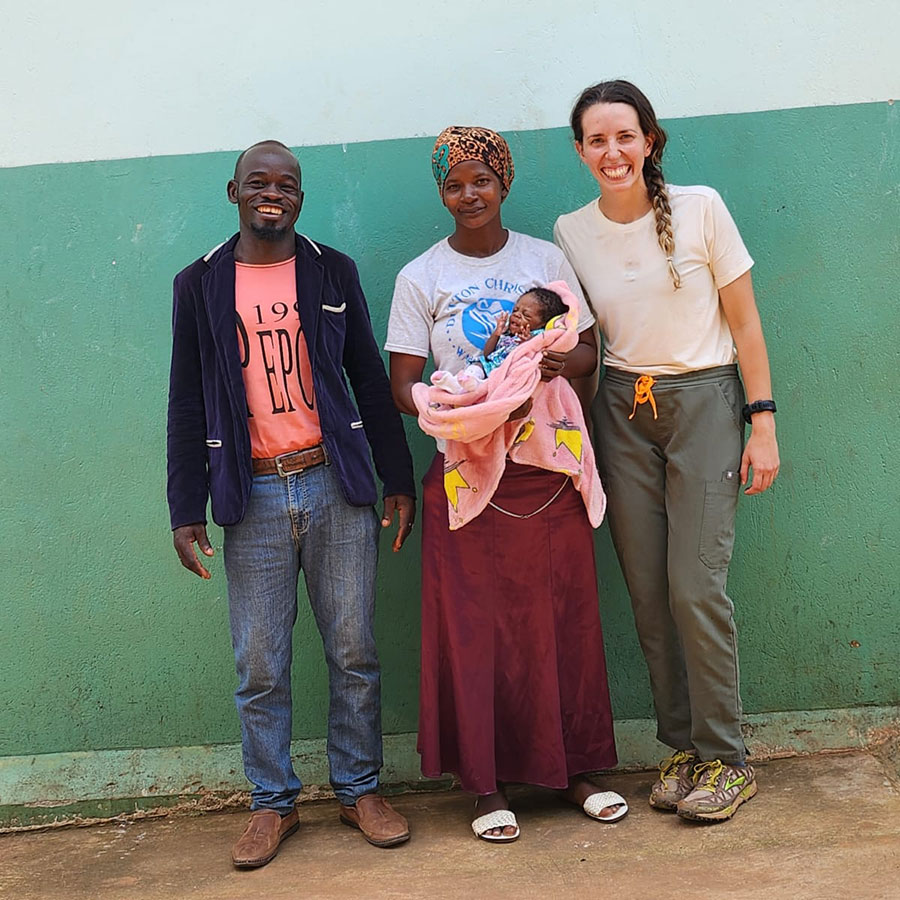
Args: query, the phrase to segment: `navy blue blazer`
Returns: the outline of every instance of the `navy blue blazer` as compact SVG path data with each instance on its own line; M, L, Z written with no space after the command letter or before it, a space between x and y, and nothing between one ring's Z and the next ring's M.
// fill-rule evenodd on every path
M235 304L235 236L181 271L174 279L173 340L167 427L168 471L167 493L172 528L206 521L207 499L211 500L212 520L221 525L237 524L244 516L252 484L251 449L247 420L248 410L239 353ZM393 403L388 379L372 330L368 310L353 259L333 249L296 234L296 273L298 308L308 348L323 442L350 505L370 506L378 499L369 451L383 485L383 494L415 495L413 467L400 416ZM352 386L358 410L348 392L347 378Z

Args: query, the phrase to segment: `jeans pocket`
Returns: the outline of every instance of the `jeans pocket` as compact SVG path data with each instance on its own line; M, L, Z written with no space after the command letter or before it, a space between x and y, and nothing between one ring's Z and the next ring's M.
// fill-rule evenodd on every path
M740 484L738 478L706 482L702 521L700 531L699 558L708 568L715 569L727 567L732 555L735 530L734 525Z

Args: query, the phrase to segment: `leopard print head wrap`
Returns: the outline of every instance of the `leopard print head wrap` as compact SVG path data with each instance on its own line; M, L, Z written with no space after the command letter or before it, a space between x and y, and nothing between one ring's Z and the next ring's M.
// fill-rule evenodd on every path
M514 177L514 165L507 142L501 135L489 129L481 127L449 126L443 130L437 138L432 155L432 169L439 191L442 196L444 183L451 169L459 163L471 160L480 161L493 170L500 180L504 189L508 192Z

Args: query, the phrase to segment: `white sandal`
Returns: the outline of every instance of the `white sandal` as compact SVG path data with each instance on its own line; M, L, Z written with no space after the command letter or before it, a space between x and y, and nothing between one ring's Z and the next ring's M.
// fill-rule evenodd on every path
M490 842L507 843L517 840L520 835L519 827L514 813L506 808L485 814L474 819L471 824L473 831L477 837ZM502 834L498 835L487 834L491 829L513 826L516 831L511 835Z
M582 807L585 814L592 818L605 823L613 823L624 817L629 811L627 803L623 797L614 791L605 791L592 794L586 798ZM603 809L613 806L621 807L610 816L601 816Z

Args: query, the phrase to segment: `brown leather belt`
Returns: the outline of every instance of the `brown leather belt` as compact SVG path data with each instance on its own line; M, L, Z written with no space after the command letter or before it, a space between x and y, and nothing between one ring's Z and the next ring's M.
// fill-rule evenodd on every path
M264 459L252 458L252 471L254 475L261 475L278 474L283 477L327 462L327 455L323 445L318 445L310 448L288 452L272 458Z

